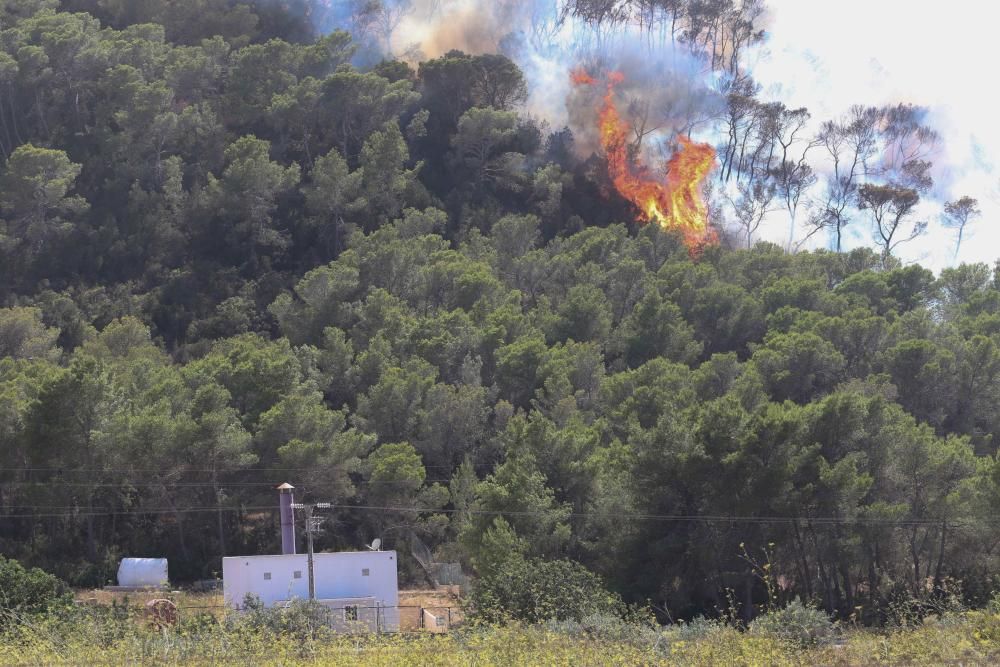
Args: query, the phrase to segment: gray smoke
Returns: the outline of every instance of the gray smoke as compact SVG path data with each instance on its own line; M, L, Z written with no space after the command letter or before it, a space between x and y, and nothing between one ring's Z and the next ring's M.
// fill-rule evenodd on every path
M704 61L662 34L655 35L638 20L626 20L610 26L595 26L573 16L564 0L330 0L316 16L325 16L324 31L336 27L351 31L359 41L383 55L408 60L413 64L457 49L470 54L501 53L515 61L526 75L529 91L525 112L554 129L566 126L573 130L580 153L587 154L597 149L596 117L605 90L603 86L580 87L571 85L570 72L582 66L597 76L610 71L623 72L626 81L618 88L620 109L642 136L636 140L646 154L659 164L669 148L669 140L677 133L710 133L709 121L721 111L723 99L717 91L718 79Z

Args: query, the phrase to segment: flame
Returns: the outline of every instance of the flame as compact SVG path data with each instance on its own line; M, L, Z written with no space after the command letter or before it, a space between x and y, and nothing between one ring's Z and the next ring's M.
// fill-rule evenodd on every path
M690 251L697 252L702 248L717 242L716 232L708 225L708 212L701 186L715 165L715 150L709 145L692 141L689 137L677 136L679 148L667 163L667 178L664 184L649 177L649 169L644 165L634 165L628 154L628 135L631 129L627 121L622 118L615 103L615 86L624 81L624 75L619 72L611 72L606 75L607 89L599 115L599 132L613 184L618 192L638 208L642 222L655 222L662 227L680 230ZM595 85L597 80L581 68L571 72L571 81L576 85Z
M571 82L575 85L592 85L596 83L596 79L589 74L583 67L572 70L570 74Z

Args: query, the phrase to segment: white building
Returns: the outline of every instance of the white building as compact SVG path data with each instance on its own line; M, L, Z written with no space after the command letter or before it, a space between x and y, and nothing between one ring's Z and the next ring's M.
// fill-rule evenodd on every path
M399 631L397 560L396 551L314 553L314 573L316 601L332 609L332 625L338 629L365 629L373 631ZM267 606L282 605L293 599L308 599L308 558L306 554L289 554L223 558L223 583L225 603L239 609L248 594L256 596Z

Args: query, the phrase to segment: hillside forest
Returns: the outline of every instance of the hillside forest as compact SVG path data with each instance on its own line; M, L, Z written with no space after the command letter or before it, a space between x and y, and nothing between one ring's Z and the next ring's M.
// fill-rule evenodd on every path
M85 587L109 582L122 556L165 556L177 583L219 576L222 556L278 552L276 485L289 481L302 501L331 502L316 548L359 549L376 537L400 553L403 583L421 585L426 575L411 553L421 546L479 578L501 571L511 559L569 561L600 576L607 588L668 618L688 618L734 605L748 615L771 593L808 600L834 614L876 622L893 601L957 593L972 603L987 599L998 585L1000 474L1000 267L960 264L936 274L893 256L897 243L920 231L913 207L931 184L923 153L895 162L886 155L935 139L914 107L856 108L795 149L834 150L853 171L825 180L784 146L809 113L763 102L732 51L755 42L754 3L647 2L681 19L670 38L727 75L714 184L727 183L738 199L725 213L719 184L709 206L721 242L691 252L677 231L642 223L633 204L613 189L601 150L582 155L569 128L553 127L525 110L526 75L511 57L453 51L420 61L360 58L372 45L346 29L321 30L297 4L214 0L7 0L0 4L0 552ZM831 236L831 248L806 251L753 240L763 196L789 210L794 230ZM839 235L847 224L888 230L874 248L842 249ZM617 20L580 1L566 11L594 25ZM974 199L949 203L961 226L975 219Z

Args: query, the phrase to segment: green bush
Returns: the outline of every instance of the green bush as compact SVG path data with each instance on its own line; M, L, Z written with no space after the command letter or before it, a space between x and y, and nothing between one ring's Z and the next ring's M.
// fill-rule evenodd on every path
M660 636L659 628L653 623L627 619L613 613L601 612L586 616L580 620L550 620L546 625L547 629L578 639L588 638L600 641L621 642L640 647L649 647L655 645Z
M247 630L258 633L277 636L292 636L302 640L313 639L330 633L330 610L315 601L293 599L284 606L267 607L254 595L248 594L244 600L242 613L227 615L228 630Z
M510 621L533 623L555 620L580 620L596 614L607 614L621 616L625 613L625 607L619 596L607 591L601 578L578 563L568 560L523 559L518 557L497 565L493 571L479 579L473 587L470 599L470 613L472 618L486 623L504 623Z
M194 636L208 636L218 632L220 624L218 618L210 612L199 612L194 614L181 614L177 624L177 630L179 634Z
M67 585L56 577L37 568L25 569L19 562L0 556L0 628L17 621L19 617L46 613L71 604L72 596Z
M995 609L987 608L988 609L967 612L960 618L971 631L970 633L976 643L992 648L1000 646L1000 614Z
M663 635L670 642L693 642L705 639L713 634L724 631L727 626L721 621L699 616L688 622L680 622L665 629Z
M913 591L901 584L897 584L886 592L886 601L877 608L881 615L880 621L887 626L903 628L922 625L931 622L937 623L965 612L967 608L962 598L961 585L957 582L946 577L940 586L930 590Z
M85 561L64 563L57 574L71 586L75 588L99 588L116 580L116 574L121 558L117 551L103 551L95 562Z
M835 630L834 624L826 613L814 607L804 604L796 597L788 606L782 609L768 612L751 622L749 629L752 634L769 636L805 647L818 645L832 638Z
M109 648L135 634L138 618L142 612L140 607L135 605L127 596L120 600L112 600L111 605L82 605L75 608L69 614L65 614L61 620L76 628L85 635L90 643L103 648Z

